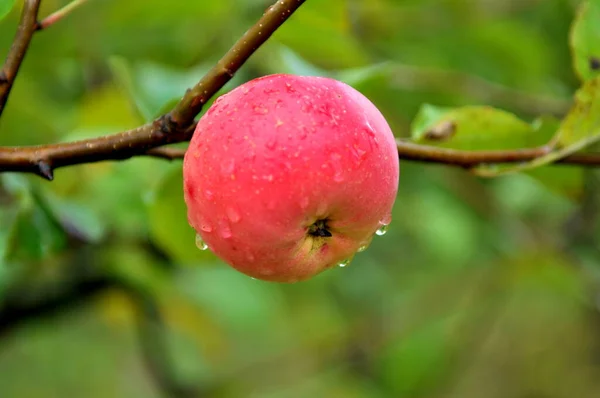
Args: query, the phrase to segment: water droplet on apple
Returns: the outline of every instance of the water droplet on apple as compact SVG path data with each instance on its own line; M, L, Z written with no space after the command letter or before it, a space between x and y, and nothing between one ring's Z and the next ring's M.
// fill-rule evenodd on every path
M361 252L365 251L368 247L368 244L364 244L362 245L358 248L357 252Z
M268 95L269 94L279 93L279 90L274 88L265 88L263 92Z
M293 86L289 83L286 83L286 89L288 93L293 93L297 91L292 87Z
M205 243L200 235L201 234L196 234L195 241L195 243L198 249L203 250L203 251L208 249L208 247L206 243Z
M239 213L236 209L235 207L231 206L227 208L226 211L227 216L232 223L236 223L240 221L241 217Z
M309 198L307 197L302 197L300 200L299 204L300 208L304 210L308 208L309 202Z
M209 201L212 201L214 198L214 194L211 190L207 189L205 191L204 189L204 194L205 198Z
M374 137L375 136L375 132L374 129L370 123L368 119L365 118L365 124L366 130L368 134Z
M376 232L376 235L381 236L385 235L388 230L388 224L381 224L379 228Z
M235 170L235 159L231 158L229 158L224 160L221 164L221 169L222 173L224 176L229 177Z
M309 130L306 126L302 126L299 131L299 138L302 140L306 139Z
M251 253L248 252L246 256L246 259L250 262L254 262L255 260L255 256Z
M351 261L351 259L346 259L342 261L337 264L340 267L345 267L349 265Z
M232 237L232 232L227 220L223 219L220 232L221 237L225 239L228 239Z
M259 114L264 115L268 113L270 111L266 108L261 106L255 106L253 109L256 114Z
M378 222L382 225L389 225L391 223L392 219L392 215L393 214L389 213Z
M211 225L206 221L203 221L202 220L200 229L205 232L209 233L212 232L213 229Z
M354 143L350 149L350 151L357 166L361 164L367 152L360 147L358 143Z
M271 150L275 149L276 145L276 137L273 136L268 138L265 144L266 147Z
M341 160L341 156L340 154L336 152L332 152L330 155L331 164L334 172L333 180L338 183L344 181L343 171L342 166L340 160Z

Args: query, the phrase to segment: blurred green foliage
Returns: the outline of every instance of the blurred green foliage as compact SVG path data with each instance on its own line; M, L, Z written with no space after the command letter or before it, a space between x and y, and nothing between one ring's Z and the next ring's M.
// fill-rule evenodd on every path
M305 283L281 285L255 281L230 269L213 255L196 249L182 199L180 162L139 158L59 169L52 184L27 175L3 174L0 180L0 396L7 398L82 396L93 397L195 396L175 393L169 384L194 385L211 397L358 397L563 398L600 396L598 285L600 274L600 179L597 172L554 166L486 181L456 168L401 162L401 184L390 230L344 269L331 270ZM544 103L568 103L584 79L593 105L567 119L577 121L562 142L566 148L597 137L596 75L588 59L598 55L598 0L589 1L588 10L577 12L580 0L310 0L257 52L224 90L260 75L280 72L333 76L354 85L381 108L398 137L410 137L414 126L424 129L450 116L462 124L447 146L471 148L534 145L546 142L560 127L554 109L544 112ZM262 0L183 1L89 1L61 22L36 34L0 124L0 145L40 144L101 135L140 125L167 110L271 4ZM21 1L0 22L0 48L5 54L14 36ZM43 0L41 14L46 15L66 4L66 0ZM151 320L156 306L164 324L139 321L140 311ZM526 106L511 97L526 95Z

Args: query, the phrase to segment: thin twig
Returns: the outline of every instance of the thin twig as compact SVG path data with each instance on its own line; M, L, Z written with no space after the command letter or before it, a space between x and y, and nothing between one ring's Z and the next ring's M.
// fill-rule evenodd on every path
M408 141L397 139L396 142L398 149L399 156L401 159L431 163L438 163L449 165L464 167L472 167L483 164L514 163L526 162L548 154L552 148L545 146L533 148L506 150L479 150L473 151L459 150L416 144Z
M260 46L303 4L305 0L279 0L269 8L254 26L244 34L210 71L193 88L188 90L173 110L152 122L137 128L120 133L91 139L67 143L24 147L0 147L0 172L8 171L31 172L50 180L53 178L54 169L64 166L108 160L120 160L143 154L149 150L166 144L187 141L192 137L194 129L194 118L201 110L203 105L230 80L237 71L254 52Z
M551 149L547 146L526 149L471 151L449 149L417 144L398 139L396 140L399 158L403 160L439 164L469 168L485 164L501 164L518 163L530 161L550 153ZM600 166L600 153L576 153L557 160L554 164L595 167ZM144 155L170 160L178 159L184 157L186 150L178 148L160 147L148 151Z
M51 14L38 23L36 29L38 30L42 30L57 22L62 19L76 8L86 2L88 0L74 0L67 5Z
M7 56L3 67L0 73L0 116L4 109L19 69L25 56L33 35L37 28L37 17L41 0L26 0L22 11L21 18L15 38Z

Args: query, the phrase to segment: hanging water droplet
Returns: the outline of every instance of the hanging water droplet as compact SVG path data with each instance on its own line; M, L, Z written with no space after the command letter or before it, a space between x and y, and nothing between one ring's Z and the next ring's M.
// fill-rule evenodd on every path
M376 235L381 236L385 235L388 230L388 224L381 224L379 229L378 230L377 228Z
M351 261L351 259L346 259L342 261L337 264L340 267L345 267L349 265Z
M203 251L208 249L208 247L206 243L205 243L200 235L201 234L196 234L195 241L195 243L198 249L203 250Z
M231 206L227 208L226 211L227 216L232 223L236 223L240 221L241 217L241 216L238 211L233 207Z

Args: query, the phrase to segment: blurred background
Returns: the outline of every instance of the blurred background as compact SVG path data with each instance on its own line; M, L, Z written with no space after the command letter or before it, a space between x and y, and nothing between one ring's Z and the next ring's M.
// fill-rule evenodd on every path
M598 311L600 266L600 181L597 172L547 166L543 180L532 173L480 180L463 170L401 161L401 183L390 230L344 268L330 270L309 281L287 286L251 280L194 246L194 233L187 224L182 194L181 162L139 158L59 169L51 183L29 175L3 174L0 178L0 395L4 398L55 397L304 397L551 398L600 396L600 315ZM226 89L263 74L282 72L333 76L354 86L379 106L399 138L410 134L411 122L423 102L444 106L487 104L511 111L528 121L545 114L564 115L578 85L567 40L579 0L310 0L252 57ZM40 144L101 135L141 125L169 109L271 4L265 0L89 1L60 23L36 34L0 123L0 145ZM13 38L21 7L20 1L0 25L0 54L5 54ZM42 17L69 2L43 0Z

